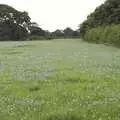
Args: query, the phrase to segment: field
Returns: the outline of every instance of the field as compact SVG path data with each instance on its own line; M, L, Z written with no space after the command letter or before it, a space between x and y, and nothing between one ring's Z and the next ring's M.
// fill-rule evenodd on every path
M120 120L120 49L108 46L102 45L92 44L84 42L78 39L60 40L40 41L10 42L0 42L0 120Z

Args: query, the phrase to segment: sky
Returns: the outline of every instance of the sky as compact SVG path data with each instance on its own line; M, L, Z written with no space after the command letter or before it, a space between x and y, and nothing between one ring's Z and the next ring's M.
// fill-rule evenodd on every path
M45 30L53 31L57 29L65 29L66 27L70 27L75 30L76 29L78 29L79 24L80 24L86 19L89 14L95 10L95 8L103 3L104 3L105 0L0 0L0 4L7 4L17 9L18 10L22 11L26 11L28 12L32 22L37 22L40 26L42 28Z

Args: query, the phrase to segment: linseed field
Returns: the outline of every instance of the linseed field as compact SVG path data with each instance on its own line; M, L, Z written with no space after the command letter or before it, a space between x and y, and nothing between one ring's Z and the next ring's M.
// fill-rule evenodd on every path
M68 39L64 40L37 41L13 42L0 42L0 120L120 120L120 49L109 46L101 45L86 43L79 39Z

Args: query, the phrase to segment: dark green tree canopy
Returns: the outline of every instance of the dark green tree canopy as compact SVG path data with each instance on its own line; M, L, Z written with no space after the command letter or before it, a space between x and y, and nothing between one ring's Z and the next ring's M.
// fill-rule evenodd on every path
M67 27L67 28L63 30L65 36L73 36L74 31L69 27Z
M87 18L87 20L86 20L80 25L80 29L81 35L84 35L86 32L87 31L92 28L98 27L100 26L104 26L112 24L120 24L120 0L106 0L106 2L100 6L96 8L94 12L90 14Z
M73 31L75 30L73 30L69 27L65 28L64 30L60 30L58 29L53 32L52 31L52 36L56 38L66 38L79 37L79 35L80 31L78 30Z
M38 26L40 25L35 22L32 22L29 27L30 33L30 35L35 36L45 36L45 31L41 28Z
M53 37L63 37L64 35L64 34L63 30L60 30L58 29L53 32L52 33Z
M12 7L7 5L1 4L0 5L0 38L1 40L8 39L14 40L21 39L25 38L28 34L28 30L30 22L30 17L29 17L27 12L24 12L18 11Z

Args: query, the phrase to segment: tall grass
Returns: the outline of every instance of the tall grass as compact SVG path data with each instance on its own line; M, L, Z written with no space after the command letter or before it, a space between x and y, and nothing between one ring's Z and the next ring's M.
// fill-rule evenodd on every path
M100 27L94 28L88 31L86 34L84 39L89 42L102 43L107 43L115 45L120 47L120 25L110 25L112 26Z

